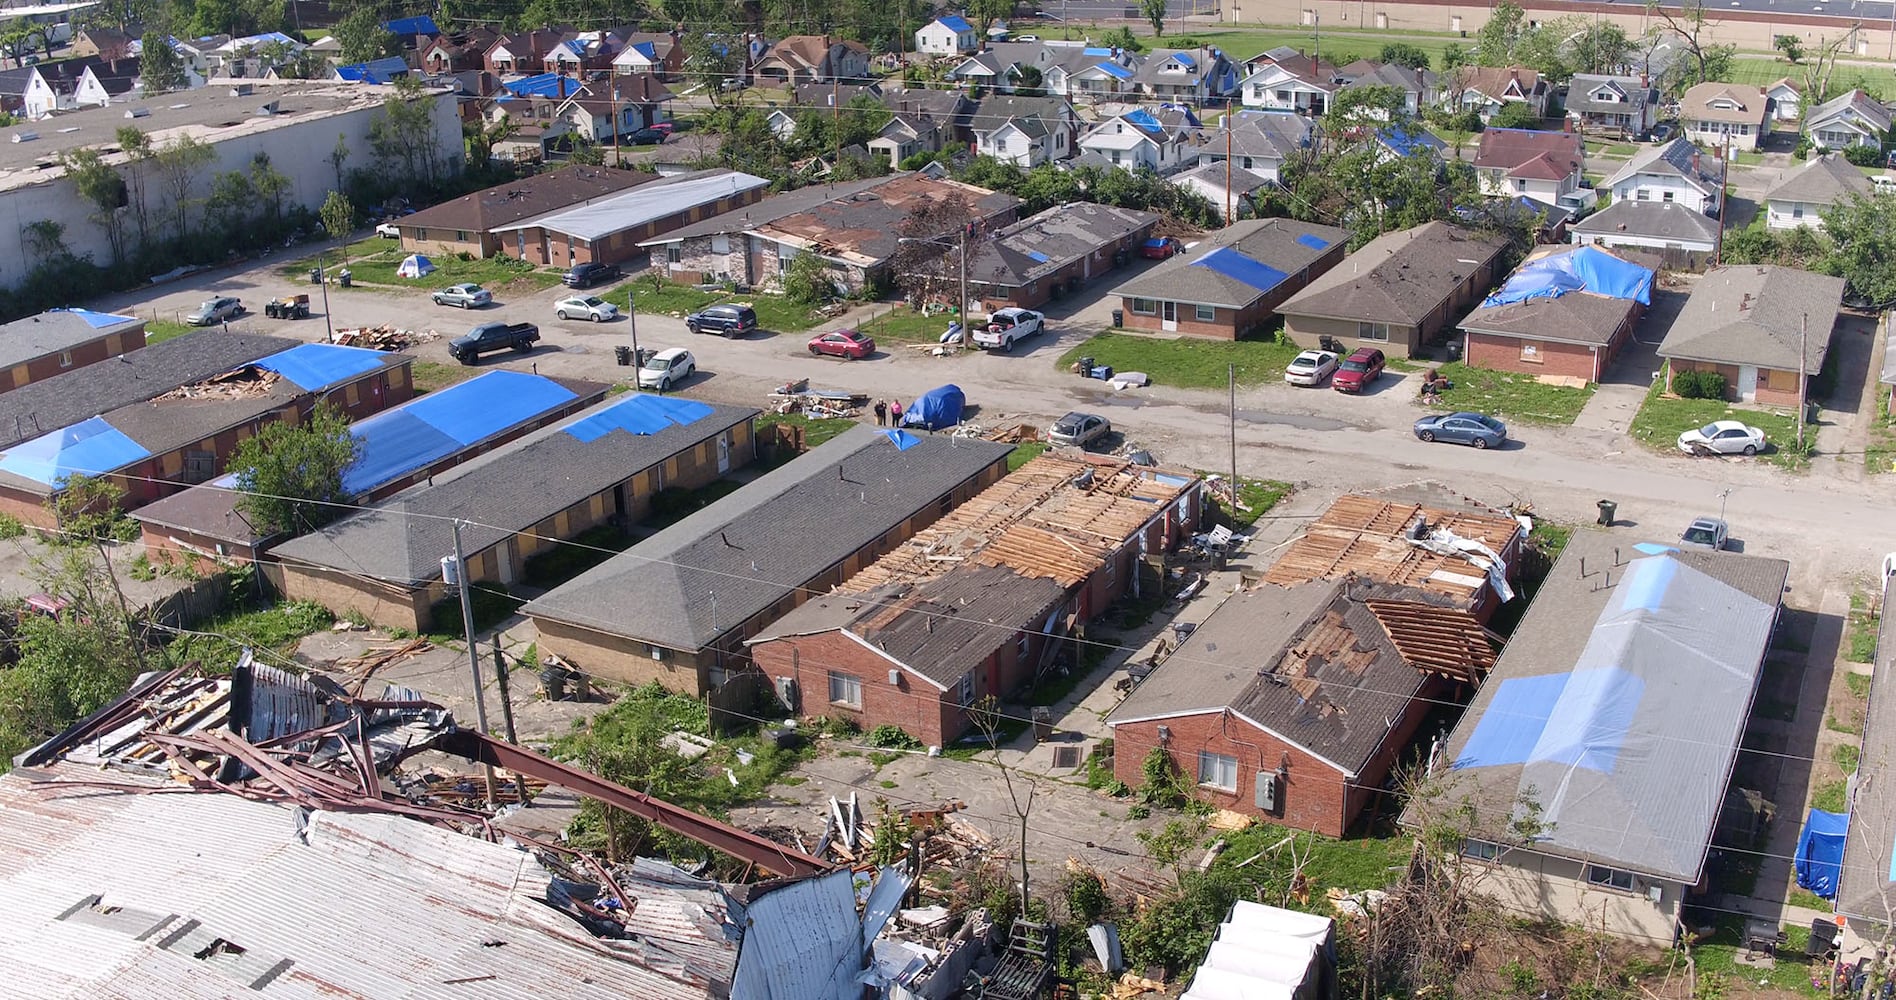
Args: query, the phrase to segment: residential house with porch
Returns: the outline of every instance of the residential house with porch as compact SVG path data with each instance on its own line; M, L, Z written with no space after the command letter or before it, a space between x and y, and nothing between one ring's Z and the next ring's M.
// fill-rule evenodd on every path
M1624 139L1637 139L1647 135L1656 123L1662 102L1657 88L1645 77L1584 74L1576 74L1570 79L1565 106L1568 120L1581 132L1612 135Z
M1082 46L1053 50L1053 61L1042 73L1043 87L1048 93L1066 97L1074 101L1096 102L1135 99L1128 96L1137 92L1136 76L1144 58L1126 49Z
M1483 121L1487 121L1504 106L1511 103L1524 103L1537 118L1545 118L1550 85L1537 71L1520 66L1494 67L1462 66L1445 76L1441 98L1443 107L1451 111L1474 110Z
M1117 599L1163 586L1166 556L1204 520L1202 480L1188 471L1135 465L1118 458L1065 453L1040 455L965 502L839 586L769 625L750 644L750 657L800 716L848 719L865 730L892 724L930 746L949 746L972 727L968 709L984 697L1005 698L1050 671L1058 661L1079 662L1071 640Z
M1435 107L1438 101L1439 83L1435 73L1425 69L1417 69L1394 63L1382 63L1371 60L1359 60L1337 69L1336 76L1344 90L1383 87L1393 88L1402 95L1401 112L1411 118L1419 117L1424 109ZM1387 112L1378 111L1373 117L1387 121Z
M596 82L583 85L557 109L556 114L572 123L576 134L598 144L617 145L620 138L669 119L668 106L674 95L655 74L635 74L623 76L609 76Z
M1680 137L1662 145L1643 148L1603 184L1612 194L1613 202L1649 202L1677 204L1693 212L1715 217L1722 211L1725 162L1717 157L1702 153L1690 140Z
M546 53L541 68L546 72L583 77L594 71L610 71L614 58L620 51L620 39L610 32L596 31L563 32L560 41Z
M1382 234L1319 277L1277 308L1285 317L1285 334L1302 347L1316 347L1325 336L1339 340L1348 350L1374 346L1397 358L1411 355L1442 336L1451 321L1492 288L1506 243L1503 239L1436 220L1415 228Z
M680 79L687 56L687 51L680 32L675 30L669 33L632 32L624 35L622 47L612 60L612 72L616 75L650 74L668 82Z
M1290 112L1309 117L1320 117L1326 113L1335 95L1343 86L1333 67L1326 63L1315 63L1305 60L1301 62L1285 63L1267 62L1245 77L1241 84L1240 101L1244 107L1263 110Z
M1593 191L1584 187L1585 149L1579 133L1496 128L1482 131L1474 165L1483 193L1491 197L1525 197L1547 205L1567 209L1589 207L1595 199Z
M1632 339L1635 329L1650 305L1655 273L1653 269L1616 256L1596 247L1546 245L1537 247L1504 283L1459 323L1466 336L1465 360L1471 366L1536 375L1562 376L1598 383Z
M1728 145L1735 150L1753 151L1759 149L1770 130L1769 101L1760 87L1718 82L1705 82L1687 89L1680 100L1679 120L1685 137L1720 151Z
M486 52L484 58L486 71L503 78L535 74L543 71L546 56L561 40L561 34L551 28L499 35Z
M1805 381L1818 375L1828 354L1844 288L1844 279L1774 265L1729 265L1710 269L1696 285L1656 352L1667 361L1667 390L1675 373L1691 370L1716 372L1724 377L1727 399L1796 408L1804 398Z
M1888 107L1859 88L1811 108L1803 123L1804 132L1817 150L1840 150L1858 146L1881 150L1890 135L1892 120Z
M980 40L973 25L962 16L950 14L941 16L918 29L915 34L915 51L920 54L934 56L948 56L966 54L979 49Z
M1163 101L1179 101L1195 105L1233 95L1238 90L1240 77L1237 66L1216 47L1202 46L1191 49L1154 48L1138 68L1134 78L1141 91L1151 98Z
M1046 71L1054 64L1051 49L1039 42L993 42L959 61L947 74L948 79L959 85L979 89L985 93L1012 94L1023 79L1031 79L1038 73L1043 84Z
M486 53L498 39L498 33L484 26L477 26L466 31L438 36L420 51L419 62L422 71L430 75L440 75L486 69Z
M1824 225L1821 212L1855 196L1866 197L1873 193L1873 186L1868 177L1841 154L1832 152L1812 154L1804 164L1786 172L1778 183L1765 194L1767 226L1772 229L1789 230L1804 226L1820 231Z
M1201 165L1221 165L1228 156L1236 168L1251 172L1274 183L1279 181L1284 163L1307 153L1314 142L1315 126L1311 119L1291 112L1238 111L1227 114L1215 128L1205 130L1196 146L1197 162Z
M1082 152L1098 154L1120 169L1128 171L1148 169L1161 173L1170 173L1196 161L1199 147L1205 139L1195 118L1186 110L1165 108L1157 110L1135 108L1103 121L1086 132L1078 141Z
M753 77L763 83L785 86L808 82L828 82L832 80L862 80L869 76L869 50L859 42L822 35L793 35L778 41L752 66Z
M1126 328L1234 341L1270 327L1283 302L1343 261L1349 233L1339 228L1281 218L1242 220L1212 232L1192 250L1178 254L1119 285L1110 294L1119 299L1119 319Z
M943 130L930 115L894 113L878 134L866 143L870 152L887 161L892 169L899 169L902 161L919 154L939 151L943 146Z
M976 155L986 155L1026 168L1069 158L1076 153L1080 118L1065 98L992 95L977 100L966 112L968 139L974 144Z

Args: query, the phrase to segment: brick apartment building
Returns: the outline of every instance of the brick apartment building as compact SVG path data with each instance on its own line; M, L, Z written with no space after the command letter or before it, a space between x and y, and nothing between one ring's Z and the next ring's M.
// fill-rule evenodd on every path
M578 208L659 179L657 173L600 166L571 165L484 189L430 207L396 221L403 250L427 254L467 253L483 259L518 248L522 237L514 237L511 249L501 229L523 221Z
M1595 247L1547 246L1536 249L1499 289L1460 321L1467 338L1465 356L1468 365L1535 375L1558 375L1597 383L1632 339L1634 330L1650 305L1655 271Z
M1189 252L1174 257L1121 284L1110 294L1119 297L1124 328L1233 340L1272 325L1278 306L1343 260L1349 234L1342 229L1281 218L1241 221L1212 233Z
M0 325L0 394L145 347L145 325L142 319L74 308L55 310Z
M1385 233L1368 243L1278 307L1285 318L1285 333L1300 346L1316 347L1324 335L1336 338L1348 349L1374 346L1394 357L1407 357L1440 336L1465 308L1480 300L1492 286L1506 242L1502 239L1437 221L1407 230Z

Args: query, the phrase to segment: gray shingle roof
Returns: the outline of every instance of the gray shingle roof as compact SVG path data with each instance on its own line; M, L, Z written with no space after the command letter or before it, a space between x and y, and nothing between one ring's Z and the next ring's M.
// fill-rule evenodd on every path
M1583 74L1574 74L1570 81L1565 107L1571 113L1635 113L1644 107L1655 107L1659 102L1658 88L1648 85L1642 86L1639 77ZM1595 101L1592 95L1602 87L1609 87L1617 91L1619 98L1613 101Z
M1257 262L1294 276L1348 240L1347 230L1283 218L1242 221L1213 232L1188 253L1179 254L1118 286L1110 294L1127 297L1152 298L1236 308L1250 304L1268 291L1199 264L1210 253L1226 246ZM1315 248L1299 240L1307 237L1326 245Z
M0 395L0 446L8 446L43 433L78 423L122 406L151 399L181 385L226 372L259 358L299 346L300 340L206 329L130 352L108 361L78 369Z
M1613 188L1622 181L1643 174L1680 177L1706 194L1714 194L1720 188L1721 161L1716 157L1702 153L1689 139L1678 137L1663 145L1644 147L1601 187Z
M0 325L0 369L8 368L143 326L143 319L82 311L54 310Z
M722 213L643 242L641 247L681 241L690 238L739 232L807 211L832 199L843 198L881 185L903 173L838 183L821 183L767 197L751 205Z
M1639 306L1635 300L1577 291L1555 297L1539 297L1501 305L1479 307L1467 315L1460 324L1462 330L1585 345L1605 346Z
M1308 315L1416 326L1464 281L1499 255L1506 243L1501 239L1436 221L1408 230L1386 233L1368 243L1283 304L1278 311L1288 315Z
M1288 112L1249 111L1235 113L1230 138L1232 155L1285 159L1307 148L1312 139L1311 119ZM1209 144L1205 151L1215 156L1223 153L1226 140L1223 129L1207 129Z
M1840 95L1807 111L1804 117L1806 130L1817 128L1823 123L1847 111L1854 111L1875 129L1887 132L1891 129L1892 119L1888 108L1858 88Z
M1155 225L1159 218L1158 214L1078 201L1055 207L1002 229L978 245L968 257L969 281L1006 287L1018 287L1060 269L1131 234ZM956 266L955 253L936 257L936 267L952 270Z
M456 517L470 523L463 530L464 550L473 555L579 502L757 416L755 408L712 405L709 414L688 424L671 424L655 434L635 434L619 428L584 442L566 429L638 396L626 393L554 427L541 430L395 495L384 503L278 547L275 552L284 562L307 564L399 584L421 583L440 577L439 559L453 553L452 522Z
M1837 911L1851 917L1879 923L1888 922L1892 906L1896 904L1896 879L1891 878L1892 851L1896 851L1896 679L1896 588L1891 588L1884 593L1876 647L1876 664L1864 717L1855 795L1850 808L1850 830L1846 840L1837 898Z
M1572 232L1588 236L1614 237L1620 235L1642 237L1669 242L1686 242L1711 243L1716 241L1719 225L1718 220L1674 202L1617 201L1571 227Z
M1713 269L1699 280L1656 353L1663 357L1759 367L1784 371L1799 370L1799 339L1806 341L1802 370L1812 376L1821 371L1844 290L1844 279L1777 266L1735 265ZM1808 337L1799 331L1807 319Z
M699 650L810 582L814 578L1006 457L1011 445L939 435L923 437L901 450L881 430L861 425L764 476L525 606L526 615L570 623L678 650Z
M1808 162L1783 176L1779 183L1766 194L1766 200L1821 205L1835 205L1853 194L1866 196L1872 193L1872 186L1867 176L1839 153L1815 155Z
M1621 536L1583 529L1574 533L1491 672L1448 740L1445 800L1472 805L1479 835L1509 842L1507 825L1527 787L1550 827L1524 851L1581 859L1690 884L1698 880L1727 789L1789 569L1783 560L1634 543ZM1415 823L1422 805L1412 804L1403 821Z

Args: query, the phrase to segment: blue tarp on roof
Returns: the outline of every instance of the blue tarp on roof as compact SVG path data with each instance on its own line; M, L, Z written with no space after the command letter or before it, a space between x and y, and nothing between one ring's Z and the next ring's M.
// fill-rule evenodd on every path
M1230 247L1222 247L1201 257L1188 266L1203 267L1240 282L1261 292L1268 291L1287 279L1287 273L1255 260Z
M1163 132L1163 127L1150 112L1143 109L1135 109L1123 115L1125 119L1144 131L1157 134Z
M1045 263L1051 260L1049 256L1043 253L1036 251L1027 251L1026 256L1037 263Z
M397 19L385 23L384 27L390 32L399 36L429 35L433 37L442 33L431 16L424 15Z
M1634 300L1643 305L1650 305L1654 271L1624 260L1591 246L1583 246L1568 252L1553 254L1525 264L1512 275L1502 287L1483 301L1483 307L1505 305L1539 297L1557 297L1577 290L1614 298Z
M386 356L381 352L369 349L327 344L305 344L255 361L257 367L276 372L304 390L314 390L329 386L383 366Z
M1110 57L1115 55L1114 50L1109 47L1085 47L1082 51L1083 55L1089 56Z
M897 447L898 451L905 451L919 443L921 439L908 432L897 429L885 430L884 435Z
M1159 104L1160 110L1175 111L1181 113L1186 124L1193 127L1201 127L1202 123L1197 117L1193 108L1189 105L1167 102Z
M1444 142L1425 130L1408 130L1398 127L1388 127L1378 131L1378 138L1382 143L1400 156L1407 156L1419 152L1437 151L1445 148Z
M1646 686L1642 678L1615 667L1515 678L1503 681L1454 766L1461 768L1552 762L1611 774L1621 746Z
M543 73L514 81L502 83L503 88L509 92L518 96L537 96L557 98L571 97L580 88L580 82L576 79L556 73Z
M973 31L973 27L968 21L959 16L950 15L938 18L938 23L958 33Z
M361 445L360 457L344 474L344 486L350 493L361 493L393 481L577 398L572 391L544 376L498 369L355 423L349 430Z
M649 61L657 62L657 56L655 43L647 41L634 44L629 48L638 53Z
M1183 52L1179 52L1173 54L1170 58L1182 65L1190 67L1194 67L1197 65L1196 61L1190 54Z
M74 307L67 309L56 309L48 311L55 312L65 312L80 318L90 327L94 329L99 329L135 321L135 317L131 317L99 312L95 312L82 308Z
M680 397L632 393L605 409L568 425L564 432L582 442L589 443L616 430L639 435L656 434L673 425L689 425L713 413L708 405Z
M94 417L89 420L54 431L20 444L0 457L0 469L49 486L57 486L72 475L99 475L117 470L150 456L149 451L112 426L102 417Z
M1312 234L1304 234L1297 237L1296 242L1311 249L1322 250L1330 246L1331 242L1323 239Z
M1104 62L1097 65L1098 69L1117 79L1124 80L1130 80L1134 75L1131 70L1112 62Z
M1794 867L1797 885L1825 899L1835 899L1844 851L1848 822L1848 814L1828 812L1812 808L1809 812L1794 857Z

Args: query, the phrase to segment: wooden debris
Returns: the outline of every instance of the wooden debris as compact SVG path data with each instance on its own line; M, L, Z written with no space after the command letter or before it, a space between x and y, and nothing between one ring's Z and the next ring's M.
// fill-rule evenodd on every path
M987 440L1005 443L1031 443L1041 440L1039 428L1030 424L1020 423L1009 426L996 428L987 432L984 436Z
M399 645L371 647L359 656L338 661L334 666L348 675L348 687L352 695L359 697L370 678L376 671L393 662L433 648L429 639L417 637Z
M404 350L420 340L438 340L439 334L431 330L424 334L384 324L379 326L341 329L335 332L333 342L339 345L363 347L388 352Z
M1114 985L1113 1000L1133 1000L1155 993L1163 993L1166 988L1162 981L1143 977L1129 971L1123 974Z
M228 372L177 388L156 397L154 401L211 399L222 398L249 398L267 395L282 377L277 373L254 365L245 365Z

